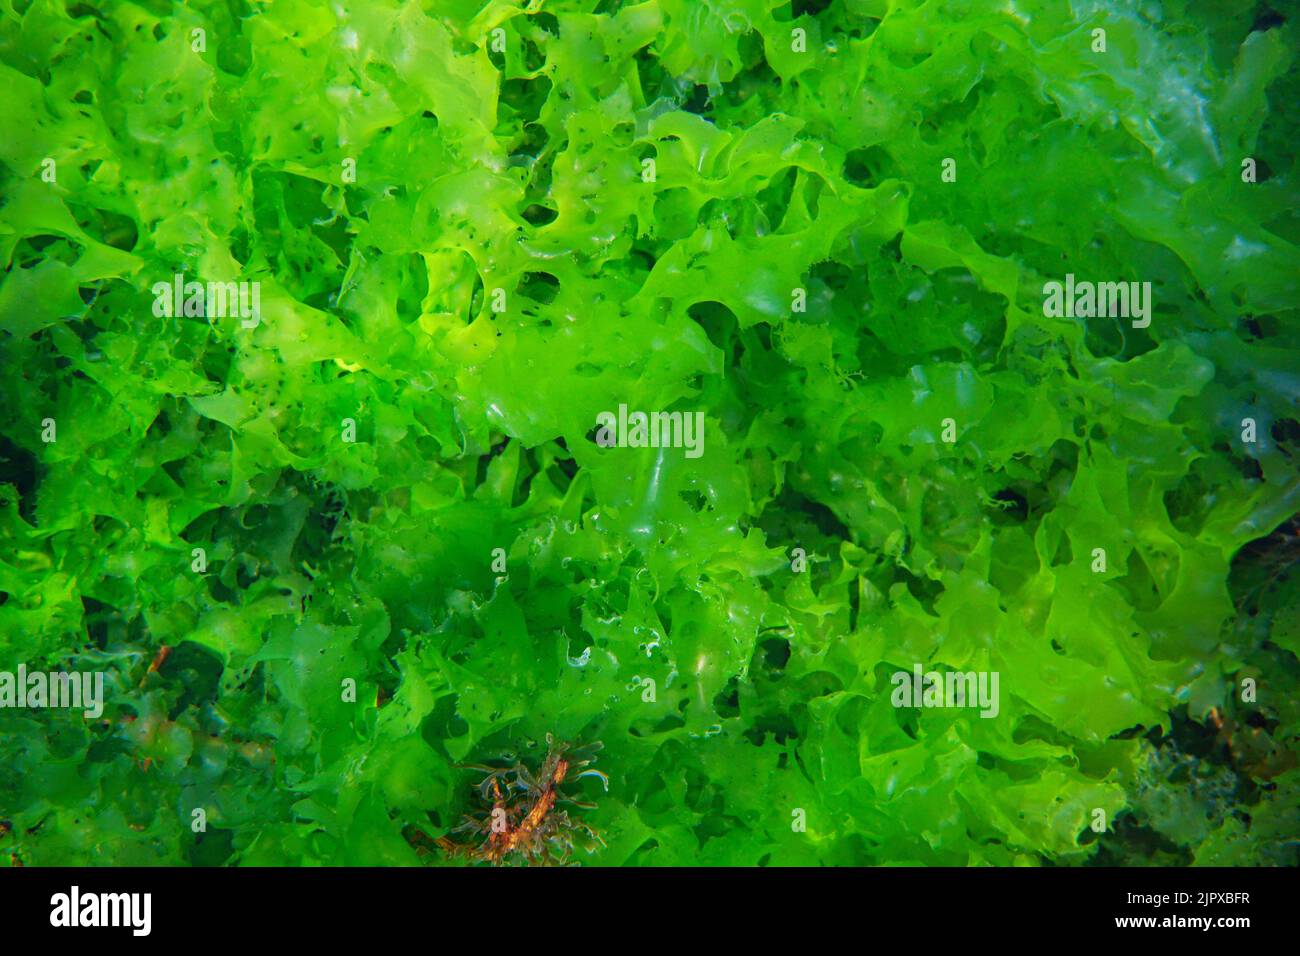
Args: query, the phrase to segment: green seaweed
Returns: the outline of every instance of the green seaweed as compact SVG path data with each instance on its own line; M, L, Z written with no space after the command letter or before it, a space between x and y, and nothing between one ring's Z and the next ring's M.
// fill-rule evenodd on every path
M1296 23L1258 3L685 0L128 2L2 1L0 16L0 571L0 666L104 671L108 698L101 720L55 710L0 709L0 859L31 864L409 864L458 862L409 836L444 837L471 807L472 764L506 750L538 765L548 739L601 744L609 788L578 782L602 842L580 858L601 865L1296 863L1299 734L1294 523L1300 502L1296 309L1300 292ZM914 668L1000 673L1000 714L892 706L889 675ZM620 406L704 414L704 451L602 447L591 439L598 414ZM1091 281L1150 281L1151 323L1044 315L1043 286L1070 273ZM157 315L151 287L174 276L261 283L261 323L247 329L236 315ZM1271 762L1224 746L1190 757L1182 733L1227 712L1269 737ZM1169 774L1193 763L1199 788Z

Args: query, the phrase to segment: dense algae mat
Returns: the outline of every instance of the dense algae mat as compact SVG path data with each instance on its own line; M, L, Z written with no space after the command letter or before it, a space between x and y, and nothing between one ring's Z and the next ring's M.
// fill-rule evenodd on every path
M0 710L0 860L36 864L459 862L436 842L475 807L476 765L513 751L527 768L542 764L548 734L577 746L603 742L598 778L568 782L595 808L570 811L604 839L573 858L602 864L1296 863L1300 797L1296 551L1300 192L1296 188L1297 24L1259 3L1139 3L690 0L533 2L60 2L0 3L0 190L0 669L105 671L105 713L10 707ZM922 668L1000 674L999 713L892 706L891 674ZM1071 274L1082 281L1151 282L1151 321L1044 316L1043 285ZM599 447L596 416L620 407L705 413L704 449ZM158 316L152 287L185 280L260 282L261 322L249 329L236 313Z

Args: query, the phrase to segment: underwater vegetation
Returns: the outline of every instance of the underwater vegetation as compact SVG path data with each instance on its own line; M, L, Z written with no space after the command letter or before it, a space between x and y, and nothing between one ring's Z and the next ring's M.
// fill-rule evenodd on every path
M0 0L0 824L0 864L23 865L1296 865L1300 860L1300 331L1299 20L1287 5L1216 0L644 0L192 0Z

